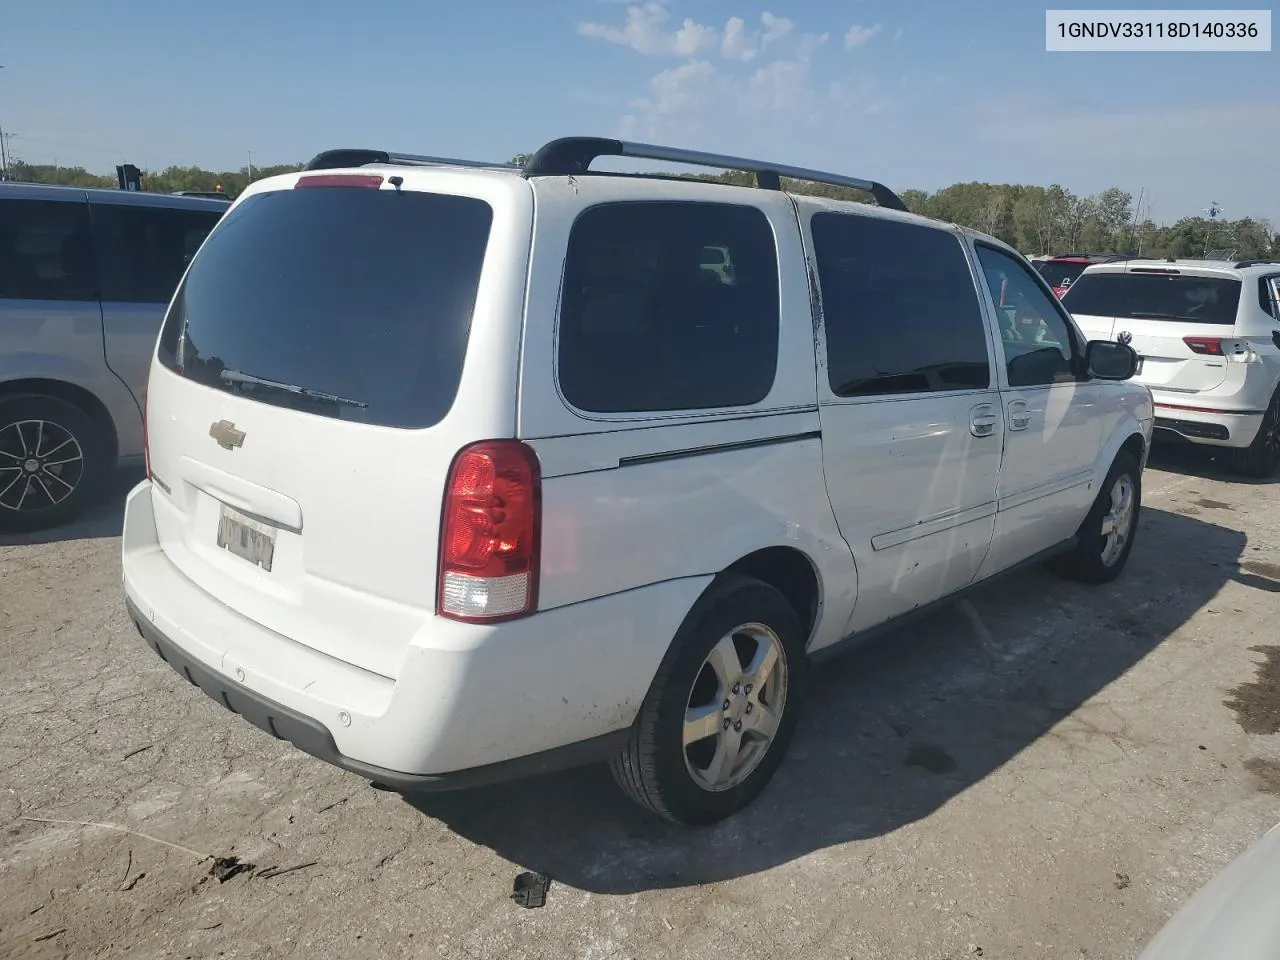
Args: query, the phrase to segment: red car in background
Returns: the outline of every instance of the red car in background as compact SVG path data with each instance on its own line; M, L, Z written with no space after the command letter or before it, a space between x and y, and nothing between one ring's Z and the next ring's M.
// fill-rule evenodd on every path
M1079 254L1073 253L1052 257L1035 264L1042 275L1052 288L1055 294L1060 298L1087 267L1096 263L1108 262L1127 258L1122 256L1094 254Z

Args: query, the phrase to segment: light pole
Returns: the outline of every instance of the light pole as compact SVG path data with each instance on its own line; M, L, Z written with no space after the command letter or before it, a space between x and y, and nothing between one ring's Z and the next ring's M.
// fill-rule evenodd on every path
M2 127L0 127L0 181L4 181L8 180L8 169L7 138L3 131ZM4 69L4 65L0 63L0 70Z

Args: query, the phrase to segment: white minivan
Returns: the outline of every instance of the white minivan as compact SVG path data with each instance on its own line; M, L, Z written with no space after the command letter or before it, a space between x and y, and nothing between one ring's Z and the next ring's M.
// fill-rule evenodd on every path
M625 793L678 823L714 822L751 802L783 759L803 699L809 662L1015 567L1046 559L1077 580L1102 583L1120 574L1133 544L1153 415L1148 389L1129 384L1137 355L1124 343L1087 343L1034 268L993 239L909 214L893 192L874 182L742 159L594 138L552 141L518 169L349 149L319 155L306 170L254 183L232 206L184 276L159 338L148 389L148 477L127 497L122 567L129 614L154 651L221 704L303 750L397 791L455 788L607 759ZM755 172L758 186L591 171L597 156L641 157ZM868 190L879 205L793 195L782 176Z

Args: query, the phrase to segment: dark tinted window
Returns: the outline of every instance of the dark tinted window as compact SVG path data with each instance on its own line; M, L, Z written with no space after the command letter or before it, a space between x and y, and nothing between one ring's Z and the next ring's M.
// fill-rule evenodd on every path
M1224 325L1234 325L1241 291L1241 282L1235 279L1181 275L1126 273L1094 273L1083 275L1070 289L1062 301L1069 311L1076 314L1127 319L1158 319Z
M458 387L493 213L488 204L473 198L340 186L277 191L253 196L223 218L182 283L166 319L158 356L168 367L204 384L270 403L337 418L397 427L425 427L440 421L451 407ZM312 391L309 395L261 384L245 383L246 376Z
M1075 281L1083 272L1089 264L1084 262L1045 261L1038 265L1039 272L1052 287L1060 287L1065 283L1069 284Z
M753 208L713 203L649 202L604 204L587 210L576 220L569 238L559 331L558 374L564 397L577 408L592 412L648 412L731 407L759 403L771 390L777 363L779 312L777 261L772 229L763 212Z
M970 268L959 239L948 231L872 217L830 213L814 214L811 225L823 305L828 373L831 390L839 396L976 389L990 386L990 370L987 337Z
M97 299L96 271L88 208L83 199L77 202L6 199L0 201L0 299L20 299L73 301Z
M1010 386L1023 387L1075 380L1075 342L1057 299L1038 282L1032 270L1020 260L994 247L978 244L976 248L983 274L995 305Z
M1280 321L1280 275L1277 276L1260 278L1258 282L1259 288L1259 303L1264 312Z
M93 225L98 247L102 276L102 298L108 301L148 303L168 303L181 277L200 245L225 211L209 212L141 206L93 203L92 207Z

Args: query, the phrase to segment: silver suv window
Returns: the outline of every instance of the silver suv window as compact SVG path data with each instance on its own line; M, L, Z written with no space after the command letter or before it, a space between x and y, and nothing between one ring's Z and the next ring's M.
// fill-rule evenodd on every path
M0 203L0 299L68 301L84 301L97 299L96 269L88 206L83 200L65 201L22 199L2 199Z

